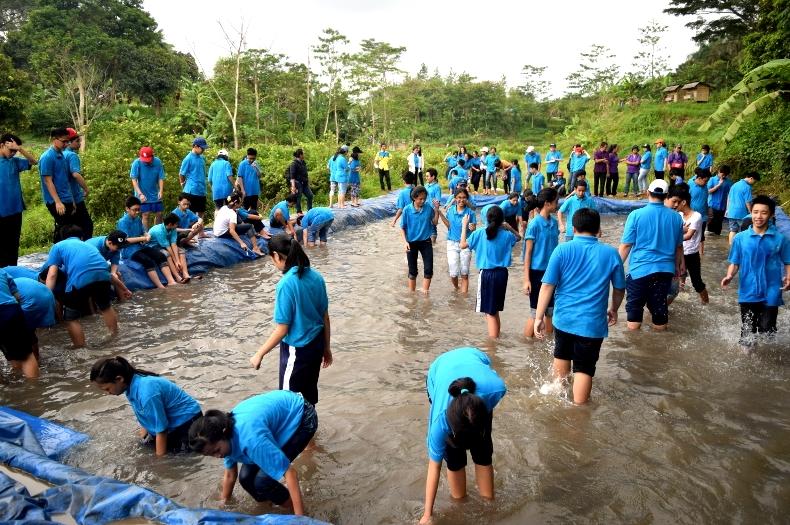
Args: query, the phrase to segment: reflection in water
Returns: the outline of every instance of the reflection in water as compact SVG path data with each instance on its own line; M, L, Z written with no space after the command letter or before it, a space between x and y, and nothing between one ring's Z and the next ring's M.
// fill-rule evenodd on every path
M646 328L636 335L624 332L625 313L604 344L589 407L572 407L564 395L541 395L538 388L550 379L552 343L523 340L521 334L529 305L521 290L521 266L511 268L501 341L488 341L483 317L474 313L475 278L468 298L455 295L447 278L443 240L436 247L436 272L429 296L406 293L406 265L395 230L383 221L337 234L326 248L309 251L313 265L325 276L330 296L335 364L321 373L317 447L297 459L308 513L316 518L344 524L412 522L421 515L426 466L425 432L428 407L423 384L429 363L441 352L464 344L484 348L510 389L494 415L496 502L482 502L471 485L467 501L451 502L443 478L436 507L436 523L698 522L748 521L758 514L764 522L783 522L790 511L790 438L788 347L790 316L781 309L779 339L749 359L737 351L739 317L735 287L724 294L716 285L725 271L726 239L713 238L707 243L703 274L711 293L711 304L703 308L693 290L682 293L671 309L671 332L659 335ZM143 292L119 307L122 334L114 341L99 344L105 333L99 318L86 322L87 340L96 342L84 350L69 350L66 331L58 329L42 336L42 380L28 383L2 370L0 402L60 422L90 434L91 441L74 451L66 461L89 471L149 487L187 506L216 506L222 467L219 460L194 456L157 458L138 448L132 435L137 425L125 399L105 396L87 382L92 361L108 354L123 354L141 367L160 372L174 380L208 408L229 409L245 397L277 387L277 356L270 353L257 373L246 362L271 329L273 291L278 277L269 260L211 271L203 280L174 290ZM269 505L257 504L238 486L230 509L254 514L273 511ZM604 218L604 241L616 244L624 221L622 217Z

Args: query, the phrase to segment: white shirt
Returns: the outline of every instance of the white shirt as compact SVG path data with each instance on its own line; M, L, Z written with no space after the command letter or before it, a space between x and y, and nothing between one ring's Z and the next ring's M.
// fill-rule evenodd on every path
M684 255L694 254L699 252L702 235L702 218L699 212L694 211L687 220L683 213L679 212L684 222L684 226L688 226L688 229L692 229L696 231L691 238L683 241L683 245Z
M216 237L222 236L229 231L229 225L232 223L237 225L237 214L235 210L231 209L227 206L223 206L216 214L214 219L213 232Z

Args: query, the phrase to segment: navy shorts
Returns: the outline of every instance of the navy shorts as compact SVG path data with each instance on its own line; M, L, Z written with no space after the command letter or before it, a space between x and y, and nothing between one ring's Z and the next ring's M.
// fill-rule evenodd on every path
M160 201L156 202L148 202L142 203L140 211L143 213L151 213L151 212L155 213L162 212L164 209L163 203Z
M301 393L306 400L314 405L318 403L318 381L325 348L325 333L323 328L315 338L303 347L294 347L282 341L280 345L279 389Z
M529 269L529 277L531 285L530 300L530 306L534 314L537 308L539 295L542 284L542 279L545 273L545 270L537 270ZM552 295L546 314L548 316L553 316L554 296Z
M0 350L8 361L25 361L32 352L32 347L35 331L28 328L25 322L23 310L19 304L16 303L12 304L0 305Z
M476 312L483 313L491 315L495 315L504 309L505 298L506 294L508 277L508 270L504 266L491 269L484 269L479 272Z
M668 310L667 299L673 277L673 273L663 272L650 274L634 280L630 275L626 276L626 286L627 294L626 305L627 321L641 323L643 319L643 310L646 305L651 315L653 324L657 326L667 325L668 321Z
M555 341L554 358L572 362L572 373L583 373L592 377L595 375L596 366L599 356L603 338L590 338L577 335L562 331L555 327Z
M459 471L465 468L467 464L467 455L466 451L469 450L474 464L481 466L488 466L492 465L493 445L491 433L492 427L492 419L493 413L489 413L484 432L479 439L468 445L454 444L451 437L447 440L444 457L449 471Z
M111 307L111 292L110 281L94 281L81 288L72 290L65 294L63 303L64 309L63 317L65 321L74 321L91 311L91 301L94 303L99 311L105 311Z

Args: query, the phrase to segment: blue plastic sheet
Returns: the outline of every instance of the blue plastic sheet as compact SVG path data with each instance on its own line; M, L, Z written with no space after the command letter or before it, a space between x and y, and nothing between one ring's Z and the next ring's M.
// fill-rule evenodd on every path
M0 407L0 441L15 444L35 453L55 459L61 457L63 453L75 445L87 440L88 436L84 434L40 418L6 407Z
M15 523L35 524L42 523L52 523L49 513L46 509L46 500L31 497L29 493L25 487L11 478L0 472L0 523L6 524Z

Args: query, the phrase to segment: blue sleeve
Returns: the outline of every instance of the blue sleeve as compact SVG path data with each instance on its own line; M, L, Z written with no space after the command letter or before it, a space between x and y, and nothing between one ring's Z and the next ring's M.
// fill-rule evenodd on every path
M166 178L166 174L164 170L164 165L160 161L159 166L159 173L158 177L160 180L164 180Z
M546 270L541 281L544 283L556 286L558 286L561 275L561 255L562 251L555 249L550 256L549 259Z
M570 207L571 197L566 197L565 201L564 201L559 210L562 213L567 213L568 208Z
M486 230L476 230L470 234L467 239L468 246L470 250L475 250L479 249L480 235L478 232Z
M39 161L39 172L41 176L46 177L48 176L51 177L53 176L53 168L52 157L49 155L42 155Z
M281 282L276 291L274 312L273 319L276 324L292 325L296 309L296 306L293 295L288 290L287 282ZM290 278L287 275L284 279Z
M741 238L736 235L731 246L728 261L732 264L740 266L742 261L741 244Z
M224 468L228 469L232 469L233 468L237 465L235 461L230 457L225 457L223 460L223 464Z
M69 163L69 174L77 173L81 173L81 161L79 155L75 154L69 155L68 165Z
M18 288L14 280L11 276L4 272L5 277L6 276L8 288L11 295L17 294L18 292Z
M131 164L130 173L130 178L133 179L139 179L139 162L140 161L136 160Z
M780 256L782 260L783 264L787 265L790 264L790 241L780 232L779 233L782 237L782 242L780 250Z
M165 413L164 404L159 393L156 393L147 399L144 404L146 414L150 416L150 422L151 428L145 428L151 433L158 433L165 432L168 427L168 420Z
M620 290L624 290L626 287L626 283L623 263L619 256L619 255L616 251L613 255L613 259L616 265L613 272L611 281L614 289Z
M431 424L427 439L428 454L430 459L438 463L441 463L444 457L446 446L447 433L443 430L437 422Z
M188 163L189 156L187 155L182 161L179 171L180 175L185 176L188 174L188 170L189 162Z
M506 232L508 235L508 240L511 247L515 245L517 241L517 239L515 235L511 232L510 231L506 231Z
M290 466L291 462L279 447L271 436L267 434L268 435L258 436L255 445L246 450L247 456L270 477L277 480L283 477Z
M524 238L526 240L533 240L533 242L536 238L535 233L536 228L537 230L536 221L532 220L534 221L530 221L526 230Z
M121 252L122 251L118 250L111 254L109 261L111 265L118 265L120 262L120 258Z
M624 244L629 244L634 245L636 238L636 234L635 221L633 213L628 215L624 228L621 242Z
M52 247L49 253L48 258L46 263L46 267L56 266L60 266L63 261L60 252L60 248L56 245Z

